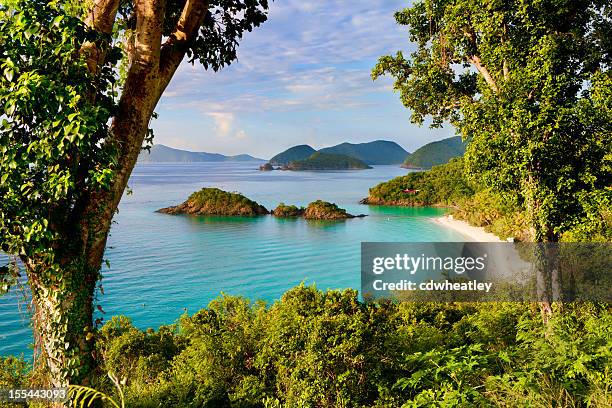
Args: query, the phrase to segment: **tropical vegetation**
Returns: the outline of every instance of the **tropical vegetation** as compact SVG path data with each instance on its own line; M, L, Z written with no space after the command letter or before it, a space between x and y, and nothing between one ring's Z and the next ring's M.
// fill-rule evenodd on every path
M589 215L593 195L610 197L612 180L612 83L611 57L612 8L608 0L576 1L571 0L531 1L462 0L456 1L420 0L395 14L397 23L407 27L410 41L417 47L408 57L401 53L381 58L372 73L373 78L390 75L404 105L410 109L413 123L422 123L428 117L435 128L449 122L468 143L465 158L467 173L472 180L517 201L524 209L532 240L539 242L557 241L563 232Z
M608 304L568 304L564 313L552 317L548 326L542 325L537 306L520 303L363 303L355 290L321 292L314 287L298 286L271 305L223 295L192 316L183 316L176 325L144 330L134 327L127 317L115 317L99 330L96 352L100 374L108 372L121 381L127 407L467 407L608 407L612 402L612 317ZM14 359L0 360L0 387L18 386L29 381L21 363ZM108 376L100 375L92 386L118 400L117 390Z
M448 208L451 214L476 226L482 227L503 239L511 237L521 241L530 241L532 237L526 209L516 196L496 191L468 177L463 158L454 158L446 165L434 166L431 170L420 172L413 172L379 184L369 190L369 196L361 201L366 204L377 205L408 206L438 206ZM612 242L612 202L604 190L594 194L586 207L586 214L569 227L561 230L560 240L570 242Z

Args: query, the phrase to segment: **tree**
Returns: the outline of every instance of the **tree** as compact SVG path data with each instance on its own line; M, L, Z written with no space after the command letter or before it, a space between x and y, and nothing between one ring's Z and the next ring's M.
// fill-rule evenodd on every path
M372 73L373 79L388 73L395 79L394 90L399 91L403 104L412 111L412 122L423 123L425 117L432 117L432 126L438 127L448 120L469 143L466 152L466 170L473 179L519 200L526 208L533 242L557 242L561 233L587 217L594 197L611 196L612 168L612 71L612 6L608 0L579 1L569 0L528 1L524 0L422 0L395 14L397 24L408 26L411 40L417 47L407 60L401 52L381 58Z
M50 385L59 386L87 381L95 364L92 354L94 337L93 302L110 225L141 148L152 136L149 126L156 105L183 59L217 70L236 59L236 49L243 33L265 22L268 0L95 0L87 5L59 0L9 0L0 5L0 119L0 242L2 251L19 256L26 269L33 302L33 324L37 361L47 371Z

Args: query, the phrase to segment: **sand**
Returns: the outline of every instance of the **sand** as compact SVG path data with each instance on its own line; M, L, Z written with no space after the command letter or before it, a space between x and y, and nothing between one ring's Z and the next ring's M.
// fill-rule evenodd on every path
M493 234L485 231L484 228L471 226L467 222L455 219L451 216L444 216L442 217L434 218L434 222L438 224L454 230L462 234L466 237L466 241L477 242L503 242L500 238Z

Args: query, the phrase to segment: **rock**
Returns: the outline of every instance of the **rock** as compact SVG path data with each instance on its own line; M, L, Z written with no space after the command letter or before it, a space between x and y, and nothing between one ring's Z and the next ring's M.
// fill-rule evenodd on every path
M262 165L259 168L260 171L270 171L274 170L274 168L271 163L266 163Z

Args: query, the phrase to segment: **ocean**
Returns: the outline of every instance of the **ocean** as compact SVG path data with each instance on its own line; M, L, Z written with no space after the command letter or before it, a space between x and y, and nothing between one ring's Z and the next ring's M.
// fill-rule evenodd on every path
M138 328L154 328L175 322L183 312L194 313L222 294L244 296L254 300L261 299L271 302L281 297L286 290L301 283L314 284L319 288L360 288L360 245L363 241L402 242L464 241L463 235L433 223L431 219L444 213L443 209L362 206L357 202L368 195L368 188L409 171L395 166L375 166L371 170L323 172L258 171L258 162L224 162L217 163L167 164L138 164L128 184L133 193L124 195L109 238L106 253L111 268L104 266L102 283L104 294L97 292L98 303L105 312L97 315L105 319L121 314L129 316ZM154 213L157 209L183 202L192 192L204 187L217 187L227 191L237 191L272 210L280 202L304 206L317 199L333 202L353 214L367 214L367 217L328 222L297 219L277 219L271 216L253 218L176 216ZM17 287L8 294L0 297L0 355L31 355L31 337L27 307L27 292Z

